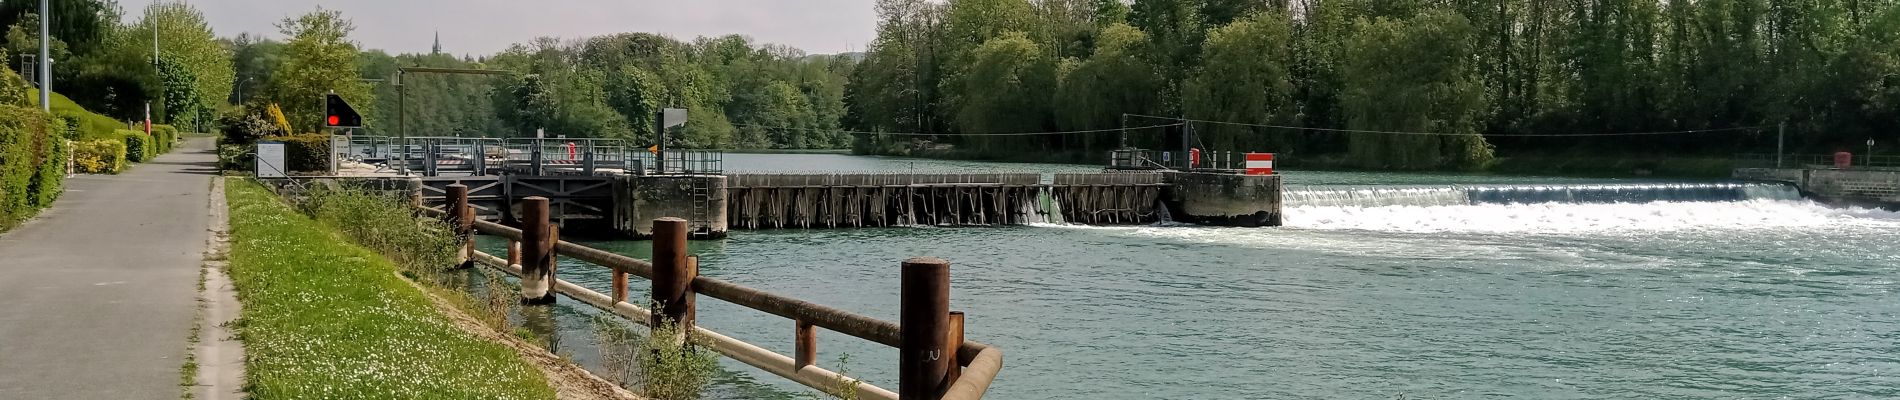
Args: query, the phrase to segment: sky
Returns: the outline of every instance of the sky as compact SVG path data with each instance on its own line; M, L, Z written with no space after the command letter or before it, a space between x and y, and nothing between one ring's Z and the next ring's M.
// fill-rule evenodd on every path
M543 35L571 39L626 32L656 32L686 41L698 36L746 35L758 43L776 43L799 48L813 55L862 51L875 36L876 19L871 0L371 0L186 0L204 14L219 36L233 37L244 31L282 39L275 24L285 18L322 8L341 11L357 28L351 37L367 49L381 49L391 53L428 52L438 30L446 53L458 55L487 55ZM130 20L153 0L119 0Z

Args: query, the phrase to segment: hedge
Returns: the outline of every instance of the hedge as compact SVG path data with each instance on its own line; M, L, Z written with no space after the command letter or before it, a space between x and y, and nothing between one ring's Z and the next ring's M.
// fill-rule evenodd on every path
M56 199L63 185L65 156L62 135L63 128L49 115L35 108L0 105L0 229L8 228L32 216Z
M75 169L80 173L99 174L116 174L124 171L128 161L126 144L123 140L103 139L96 139L75 143L74 156Z
M150 146L149 139L141 132L121 129L117 131L118 135L125 144L128 162L141 163L150 160L155 154L155 149Z
M174 149L178 139L178 131L173 125L153 125L153 136L156 140L158 154L168 154Z
M305 134L300 135L264 138L260 140L280 141L285 143L286 161L287 167L290 171L301 172L327 172L329 168L331 135L319 134Z

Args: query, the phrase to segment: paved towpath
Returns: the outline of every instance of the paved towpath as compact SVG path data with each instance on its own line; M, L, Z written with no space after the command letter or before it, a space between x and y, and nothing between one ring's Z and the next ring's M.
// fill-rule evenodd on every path
M0 399L178 399L184 390L179 385L187 335L194 317L198 277L206 249L210 181L217 172L209 138L194 138L174 151L119 175L84 175L67 180L65 194L38 218L0 236Z

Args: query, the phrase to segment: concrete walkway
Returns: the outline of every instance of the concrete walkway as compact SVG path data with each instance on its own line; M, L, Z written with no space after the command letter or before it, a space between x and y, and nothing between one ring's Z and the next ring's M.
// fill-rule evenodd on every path
M0 399L178 399L183 392L180 372L187 349L187 335L194 318L198 275L206 250L207 210L210 179L216 175L215 158L209 138L193 138L173 152L118 176L80 176L67 181L65 194L39 218L0 236Z

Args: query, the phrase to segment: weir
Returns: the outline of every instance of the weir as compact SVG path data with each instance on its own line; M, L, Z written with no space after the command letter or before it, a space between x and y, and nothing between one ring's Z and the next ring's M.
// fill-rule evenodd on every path
M652 237L654 218L679 217L691 221L690 231L693 238L720 238L730 229L796 229L907 226L984 226L1059 223L1102 225L1135 225L1171 221L1224 226L1279 226L1281 222L1281 179L1271 173L1271 155L1212 152L1150 160L1151 152L1124 149L1112 153L1110 166L1103 173L879 174L723 174L722 155L709 150L671 150L658 156L611 139L504 139L410 138L399 145L365 136L333 148L334 158L370 176L336 177L298 177L293 180L337 181L379 190L410 190L425 206L442 209L448 185L465 184L477 218L515 225L521 220L520 201L531 196L548 199L551 219L558 225L640 238ZM384 171L421 173L422 177L382 175Z
M1046 182L1041 174L842 174L813 175L763 174L729 176L727 191L731 229L747 229L874 227L916 225L1017 225L1054 222L1094 224L1147 224L1161 221L1160 200L1167 183L1161 173L1106 173L1102 174L1055 174Z
M1713 202L1755 200L1793 200L1802 197L1792 186L1775 183L1634 183L1626 184L1526 185L1425 186L1405 187L1362 187L1311 189L1293 188L1285 193L1287 207L1453 206L1458 205L1562 203L1583 204L1677 202Z

